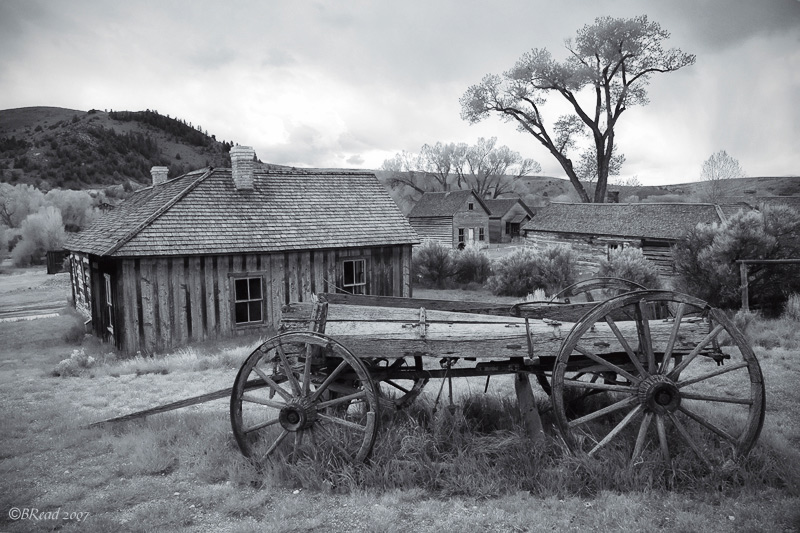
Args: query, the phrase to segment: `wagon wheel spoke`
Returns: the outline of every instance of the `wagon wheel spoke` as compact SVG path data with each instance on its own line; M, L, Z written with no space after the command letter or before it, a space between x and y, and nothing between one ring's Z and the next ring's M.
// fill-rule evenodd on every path
M244 429L244 433L251 433L265 428L277 424L279 421L278 417L265 422L248 427Z
M283 348L283 345L279 343L277 346L277 352L279 356L286 375L291 385L292 389L296 395L301 395L301 389L300 385L288 360L288 358Z
M623 335L610 315L606 315L604 319L611 329L615 336L623 347L628 357L640 375L646 375L647 373L625 337Z
M313 353L313 346L307 345L306 349L306 353L303 374L303 395L307 396L310 392L311 380L311 376Z
M284 429L277 438L272 444L264 453L264 457L266 457L273 453L285 438L289 435L289 431Z
M318 415L320 419L338 425L342 426L346 428L358 431L366 431L367 427L338 417L327 415L328 414L319 413Z
M652 412L645 412L642 422L638 431L633 453L631 459L631 465L640 457L644 449L645 442L647 433L653 417L654 416Z
M729 364L702 375L680 381L677 384L678 388L682 388L730 372L748 367L747 361L735 364Z
M698 394L689 392L685 392L681 394L684 399L708 401L713 402L728 403L746 405L753 405L753 400L749 398L736 398L724 397L702 394Z
M248 402L259 404L277 409L280 409L287 404L278 402L268 399L257 397L250 394L242 394L242 400Z
M343 371L348 367L348 363L345 361L341 361L339 365L331 372L323 382L315 391L312 395L310 399L312 402L318 400L320 396L336 379L339 375Z
M665 373L670 361L678 335L686 304L681 301L676 310L673 327L666 345L661 363L658 369L658 373L661 374Z
M636 403L636 397L629 397L620 401L569 422L569 427L575 427L611 413L620 409L623 409Z
M733 444L737 444L737 440L727 432L723 430L704 418L689 410L681 406L679 410L697 423Z
M628 386L620 385L614 385L603 383L581 381L576 379L565 378L563 381L563 386L570 388L589 389L599 391L609 391L620 392L635 393L636 389Z
M588 452L589 457L612 440L632 421L634 417L641 413L643 409L642 405L638 405L633 409L599 442Z
M348 404L354 400L364 399L367 395L366 391L359 391L352 394L335 398L330 400L324 401L317 404L317 409L324 409L330 407L336 406L342 404Z
M410 377L403 377L400 373L408 370L423 371L423 361L421 356L397 358L386 366L378 366L379 371L388 377L377 382L381 402L395 409L402 409L409 405L418 397L429 380L428 378Z
M383 382L405 393L409 393L410 389L404 387L398 384L391 380L384 380Z
M618 374L623 376L631 382L637 384L642 380L634 376L622 368L604 359L590 351L580 346L576 346L575 350L583 355Z
M710 470L712 469L712 465L708 460L695 441L680 420L672 413L668 411L667 415L678 431L682 438L689 446L695 454L706 466Z
M718 324L711 332L707 334L693 350L671 371L667 375L672 379L676 379L683 372L708 344L717 338L720 333L724 330L724 326L722 324Z
M640 300L637 304L634 311L640 349L645 353L647 362L647 373L652 374L656 372L655 356L653 349L652 335L650 329L646 305L645 300Z
M292 461L296 462L299 456L299 451L302 444L304 434L306 430L300 430L295 433L292 454Z
M656 415L656 425L660 449L664 461L668 469L671 465L671 461L665 425L664 420L664 416L660 415Z
M253 370L271 389L273 391L282 397L285 401L290 401L292 396L281 387L270 377L257 366L253 366Z

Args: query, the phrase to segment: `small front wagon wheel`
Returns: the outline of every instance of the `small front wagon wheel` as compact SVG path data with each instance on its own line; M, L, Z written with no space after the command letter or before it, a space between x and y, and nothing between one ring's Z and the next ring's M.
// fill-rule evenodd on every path
M333 453L352 461L361 462L369 456L376 437L379 405L374 384L363 363L336 340L321 334L308 332L288 332L267 340L250 355L240 369L233 387L230 408L232 429L241 452L246 456L256 460L281 458L292 461L319 453Z
M631 465L641 462L649 449L661 455L668 465L695 455L711 470L730 456L749 453L761 431L765 412L765 389L760 366L745 337L723 313L698 299L670 291L641 291L621 295L597 306L578 322L563 343L553 373L553 407L558 427L572 451L594 455L610 449L627 456ZM653 320L657 309L668 307L672 316L667 319ZM625 321L614 319L621 316L631 317Z

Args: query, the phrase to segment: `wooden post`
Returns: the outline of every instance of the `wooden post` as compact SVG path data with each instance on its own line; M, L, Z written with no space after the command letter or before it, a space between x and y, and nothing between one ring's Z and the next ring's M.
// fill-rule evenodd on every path
M518 406L523 426L527 437L534 442L538 442L544 439L544 435L541 421L532 391L528 372L519 372L515 374L515 390L518 401Z
M742 311L749 312L749 303L748 270L748 264L744 262L740 262L741 293L742 303Z

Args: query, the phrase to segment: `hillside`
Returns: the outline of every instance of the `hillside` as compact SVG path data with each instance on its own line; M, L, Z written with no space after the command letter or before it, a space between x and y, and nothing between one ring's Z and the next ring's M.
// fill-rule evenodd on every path
M171 177L205 166L229 166L227 153L232 143L219 141L186 122L150 111L130 112L82 111L51 107L30 107L0 111L0 168L3 182L32 184L43 190L58 188L79 189L121 184L129 186L149 183L151 166L169 166Z

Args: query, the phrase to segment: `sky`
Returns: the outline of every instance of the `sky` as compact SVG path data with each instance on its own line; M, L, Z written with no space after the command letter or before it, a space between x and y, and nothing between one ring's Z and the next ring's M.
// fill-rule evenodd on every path
M475 144L480 137L491 137L541 164L543 175L566 177L556 160L531 136L494 116L472 126L460 118L459 97L487 74L501 74L532 48L547 48L557 60L567 57L563 41L600 16L631 17L645 14L672 34L666 45L698 56L695 64L675 72L653 76L648 89L650 104L627 109L618 123L616 140L626 159L619 180L634 177L646 185L699 181L703 162L720 149L737 159L748 176L800 176L800 0L475 0L207 1L0 0L0 109L47 105L80 110L153 110L197 124L219 139L254 147L261 161L296 166L376 169L400 151L418 153L423 144L458 142ZM544 107L545 121L552 123L565 109L555 96Z

